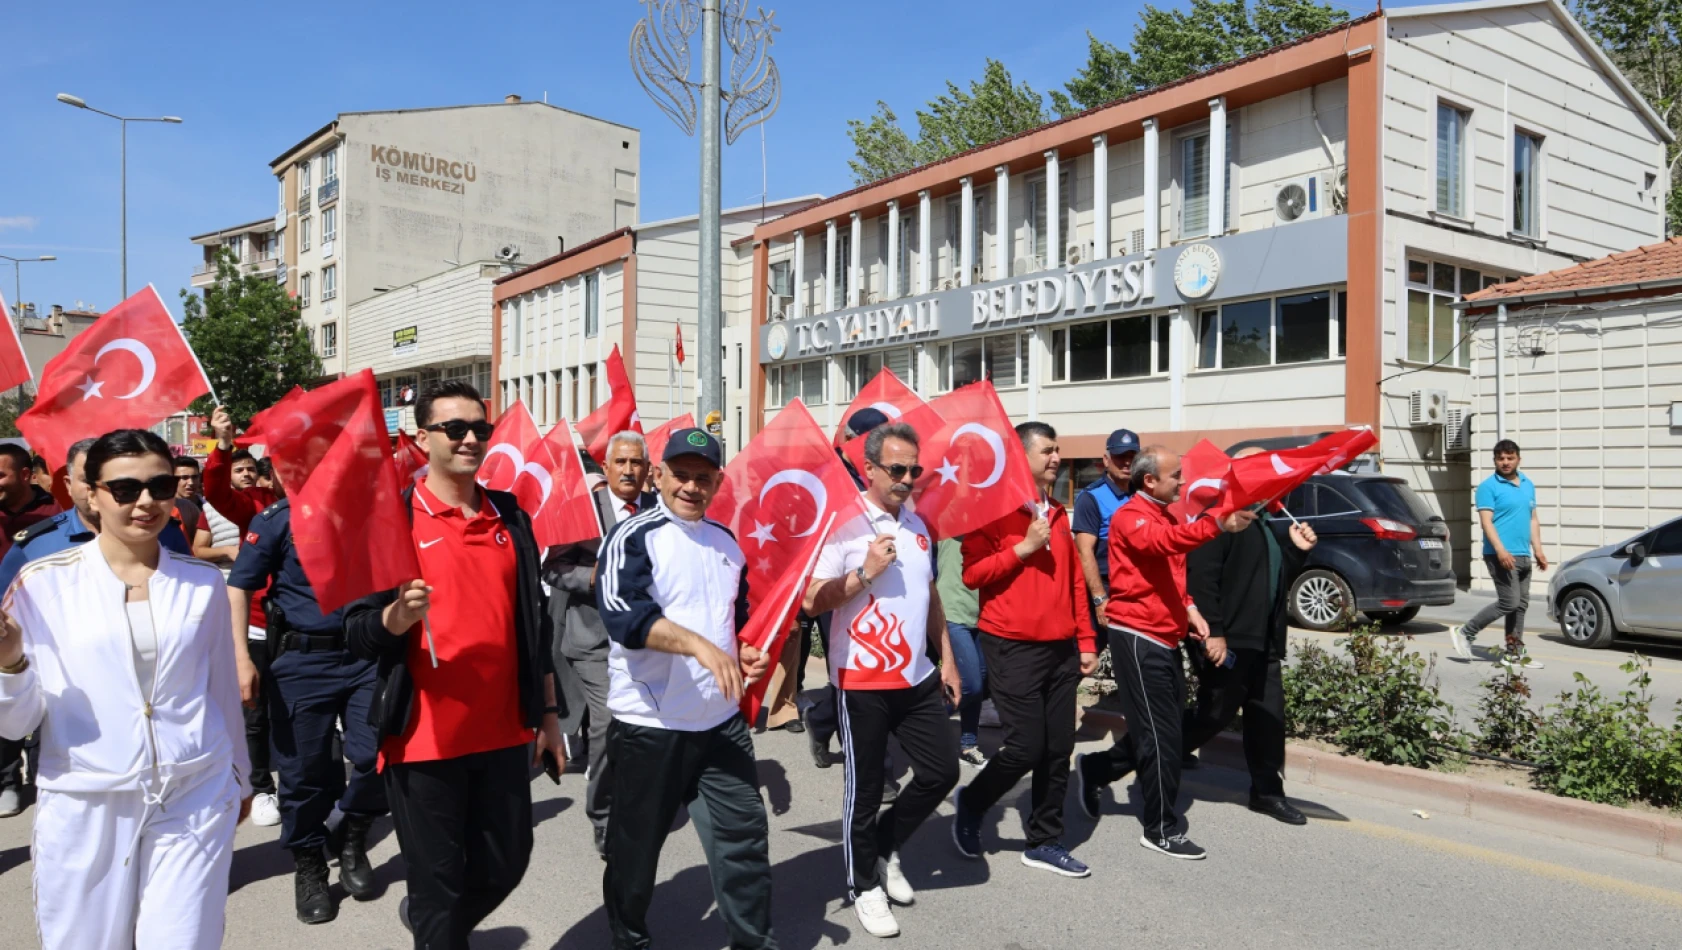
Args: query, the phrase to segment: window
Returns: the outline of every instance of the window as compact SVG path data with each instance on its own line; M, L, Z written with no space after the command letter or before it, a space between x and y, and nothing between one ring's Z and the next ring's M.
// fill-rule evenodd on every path
M1048 195L1045 176L1042 174L1028 181L1028 215L1029 243L1037 269L1045 269L1061 265L1064 259L1064 250L1070 239L1069 205L1072 199L1072 180L1068 168L1060 168L1059 177L1059 247L1051 248L1047 246L1049 236L1047 216Z
M973 338L939 346L937 360L938 387L942 391L949 391L988 378L999 390L1026 384L1026 368L1023 337L1021 333L1007 333Z
M985 262L993 257L984 252L984 224L991 219L987 192L981 189L975 189L973 193L974 201L974 208L972 212L972 261L971 265L975 281L986 280L986 267ZM1005 278L1008 274L997 274L994 278Z
M595 338L599 332L600 287L600 272L586 275L584 285L584 337ZM593 375L592 377L592 406L593 402Z
M1165 374L1169 372L1171 367L1171 345L1172 315L1163 314L1155 317L1156 372Z
M1517 234L1533 237L1540 237L1539 221L1540 167L1541 137L1520 131L1515 133L1514 142L1512 194L1513 198L1512 229Z
M323 323L320 328L320 355L325 358L335 357L337 350L337 329L336 322Z
M510 342L510 350L513 356L522 355L525 336L523 298L515 297L507 301L509 324L511 329Z
M1436 209L1439 213L1459 217L1466 217L1464 186L1466 166L1465 149L1469 112L1449 104L1439 102L1437 108L1436 193Z
M312 225L313 219L307 216L299 218L299 248L300 252L311 250L311 245Z
M573 420L575 421L587 414L582 408L580 401L580 372L576 368L567 372L570 382L570 396L569 405Z
M873 379L885 368L891 371L912 390L918 389L916 350L910 346L868 353L852 354L845 357L843 364L843 385L847 401L855 398L861 388Z
M835 263L836 271L835 278L832 282L834 291L832 299L832 309L842 309L848 306L849 291L853 277L851 264L852 258L852 240L850 232L838 232L836 245L837 249Z
M309 308L311 301L311 293L312 275L306 272L300 276L298 297L301 308Z
M594 412L598 407L598 392L597 388L598 374L598 367L593 364L586 368L587 382L588 412ZM580 413L583 415L588 413Z
M1348 295L1346 291L1339 291L1336 295L1336 355L1343 358L1346 354Z
M902 214L900 220L900 231L898 248L897 277L897 286L891 289L895 297L909 296L911 283L910 279L912 243L918 235L916 214Z
M771 404L777 407L785 406L799 398L807 406L825 403L825 385L827 373L827 360L819 359L773 367L768 372L767 388Z
M324 185L336 181L338 177L337 168L337 149L333 149L324 153L322 157L322 178Z
M321 211L322 229L321 239L324 243L336 240L336 225L337 207L329 207Z
M336 265L330 265L321 270L321 298L324 302L336 298Z
M793 296L793 285L792 262L788 261L781 261L771 264L769 273L771 291L774 296L789 297Z
M414 397L419 391L419 378L411 373L378 380L377 384L383 408L394 408L412 404ZM517 389L517 384L505 384L505 387L511 385ZM505 395L505 403L508 401Z
M959 271L961 247L961 196L955 196L947 199L945 207L946 215L945 244L945 265L941 271L941 276L955 278Z
M1181 141L1180 180L1181 184L1180 237L1187 238L1207 235L1209 228L1208 202L1209 198L1208 161L1209 148L1208 133L1184 137Z
M311 160L307 159L299 163L299 183L300 195L307 198L311 186Z
M1142 377L1166 371L1167 334L1168 316L1126 316L1103 321L1078 324L1052 330L1052 382L1084 382ZM1161 347L1162 355L1155 355L1156 346ZM1162 335L1159 344L1156 333Z
M1450 365L1469 367L1471 351L1470 346L1458 346L1464 333L1461 327L1461 315L1449 307L1463 296L1484 287L1483 276L1479 271L1450 264L1410 259L1407 263L1407 293L1406 360L1423 363L1448 362L1449 354L1456 353Z
M1318 361L1330 359L1335 345L1338 356L1343 355L1342 291L1323 290L1278 297L1238 302L1197 311L1195 321L1195 367L1202 370L1227 369ZM1168 327L1161 322L1158 329L1161 346L1166 348ZM1158 364L1164 372L1169 358L1159 351ZM1341 303L1334 313L1334 299Z

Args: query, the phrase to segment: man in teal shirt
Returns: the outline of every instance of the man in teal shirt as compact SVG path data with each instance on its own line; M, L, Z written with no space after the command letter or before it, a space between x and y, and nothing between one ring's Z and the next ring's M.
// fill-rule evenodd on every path
M1472 645L1478 632L1498 618L1504 619L1506 644L1496 660L1509 668L1541 669L1543 664L1528 655L1523 642L1523 630L1533 566L1544 572L1549 564L1541 546L1541 532L1534 485L1519 469L1521 458L1518 444L1505 438L1495 445L1493 454L1496 471L1477 487L1475 500L1484 540L1483 557L1496 590L1497 602L1481 609L1468 623L1450 628L1454 651L1463 659L1473 659Z

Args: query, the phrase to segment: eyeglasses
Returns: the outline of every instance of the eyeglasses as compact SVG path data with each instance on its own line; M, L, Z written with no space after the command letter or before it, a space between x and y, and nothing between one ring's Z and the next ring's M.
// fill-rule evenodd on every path
M154 501L172 500L176 494L181 478L172 474L156 476L147 480L123 478L100 482L99 486L108 491L116 502L121 505L135 504L143 491L147 492Z
M901 464L879 466L882 471L886 472L893 481L897 482L903 480L908 473L913 481L921 478L925 470L922 465L914 465L908 466Z
M422 427L425 431L442 432L450 441L462 441L470 431L480 442L488 440L494 431L494 426L489 422L482 420L471 422L457 419Z

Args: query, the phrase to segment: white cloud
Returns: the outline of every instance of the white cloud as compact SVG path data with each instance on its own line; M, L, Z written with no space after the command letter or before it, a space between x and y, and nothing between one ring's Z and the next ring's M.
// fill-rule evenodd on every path
M33 230L38 223L38 219L28 216L0 216L0 231L12 229L19 229L27 231Z

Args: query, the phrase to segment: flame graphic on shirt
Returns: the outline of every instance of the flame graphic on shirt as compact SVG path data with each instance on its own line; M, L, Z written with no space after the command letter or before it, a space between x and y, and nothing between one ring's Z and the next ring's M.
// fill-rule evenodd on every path
M895 672L909 665L913 659L909 644L904 636L902 620L883 613L875 595L870 595L869 603L853 621L849 633L858 650L854 655L857 665L874 673L888 673Z

